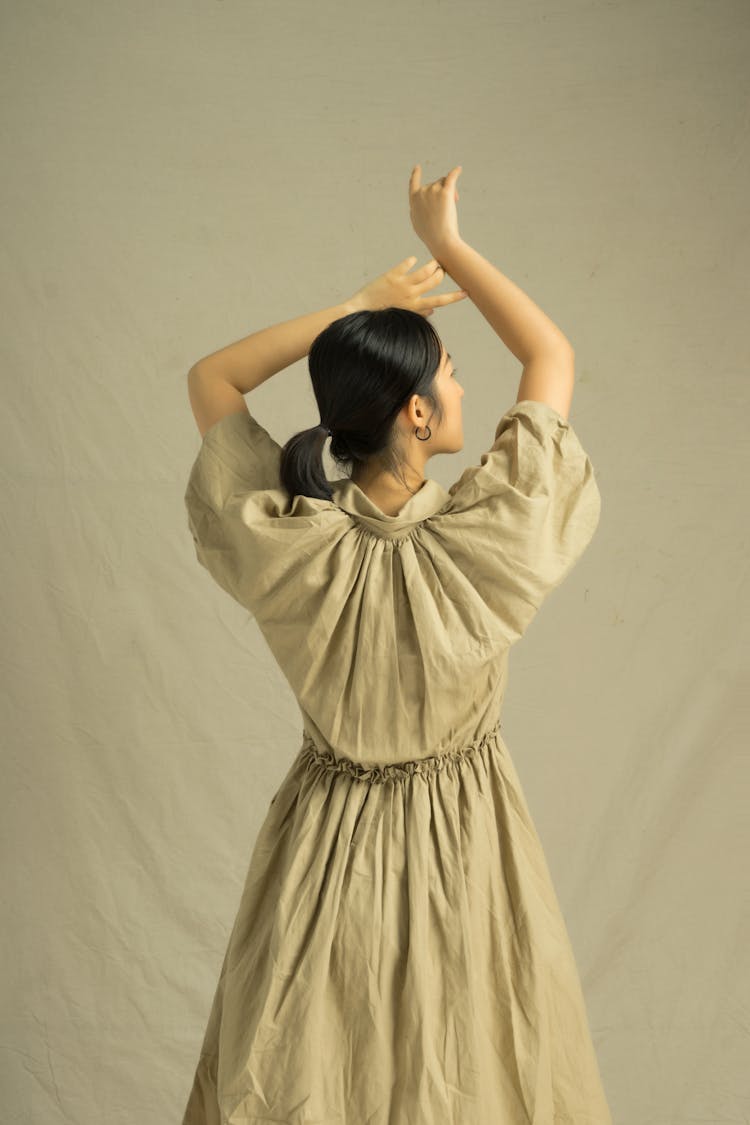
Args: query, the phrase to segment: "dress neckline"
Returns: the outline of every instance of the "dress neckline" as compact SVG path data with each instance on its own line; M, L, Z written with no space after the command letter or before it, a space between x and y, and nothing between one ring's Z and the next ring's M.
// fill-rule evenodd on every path
M373 532L386 538L406 533L425 519L441 510L451 498L447 490L433 479L427 478L418 491L407 499L397 514L390 515L382 511L351 478L346 477L331 482L334 503L366 525Z

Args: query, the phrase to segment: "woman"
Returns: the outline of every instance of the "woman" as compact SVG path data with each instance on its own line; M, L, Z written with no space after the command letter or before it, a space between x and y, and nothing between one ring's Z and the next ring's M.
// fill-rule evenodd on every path
M540 843L499 725L510 649L584 551L599 524L600 496L591 463L567 419L574 386L573 347L532 301L459 236L457 217L459 167L425 187L417 164L408 184L412 225L434 258L415 272L408 258L340 305L261 331L200 361L189 375L190 400L203 440L184 496L198 559L220 586L253 615L301 707L302 746L271 804L256 841L182 1125L266 1122L335 1125L610 1125L572 948ZM462 449L461 385L428 315L468 296L524 367L516 401L497 422L494 444L447 491L423 473L430 456ZM279 446L247 409L244 394L307 353L321 422ZM329 483L321 460L328 433L333 457L351 473ZM447 273L462 289L443 295L430 294Z

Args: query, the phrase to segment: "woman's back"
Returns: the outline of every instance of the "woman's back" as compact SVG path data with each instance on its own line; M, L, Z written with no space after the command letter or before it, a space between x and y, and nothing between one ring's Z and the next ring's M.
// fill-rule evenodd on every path
M600 497L591 463L570 424L543 402L515 403L499 420L492 448L447 491L431 478L393 515L386 515L347 477L333 483L333 499L289 498L277 480L280 447L247 412L228 415L207 432L190 476L185 500L199 560L226 591L253 614L302 709L306 725L321 748L363 762L393 762L436 755L478 737L500 717L508 648L522 635L548 594L564 579L593 536L600 515Z

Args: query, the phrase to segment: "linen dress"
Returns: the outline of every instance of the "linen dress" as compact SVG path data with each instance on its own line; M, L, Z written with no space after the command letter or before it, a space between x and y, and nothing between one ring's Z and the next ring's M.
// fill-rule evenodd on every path
M348 476L332 482L333 500L288 495L279 482L280 446L250 413L230 413L205 432L184 497L198 560L224 590L253 616L299 703L302 744L259 829L212 1005L182 1125L571 1125L611 1125L574 955L540 841L499 726L511 647L524 633L546 597L567 575L594 535L602 504L592 465L570 423L544 402L518 401L499 419L492 447L447 490L429 478L396 515L385 515Z

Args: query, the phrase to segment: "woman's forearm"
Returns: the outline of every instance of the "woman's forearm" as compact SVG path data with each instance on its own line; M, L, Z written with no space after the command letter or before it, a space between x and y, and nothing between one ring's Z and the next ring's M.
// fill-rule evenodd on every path
M457 285L468 292L468 296L512 353L524 364L535 355L555 348L572 346L564 334L523 291L471 246L460 238L430 250L434 256Z
M355 310L355 302L349 301L279 323L258 331L200 359L191 369L227 381L243 394L247 394L276 373L291 365L308 354L315 338L335 320Z

